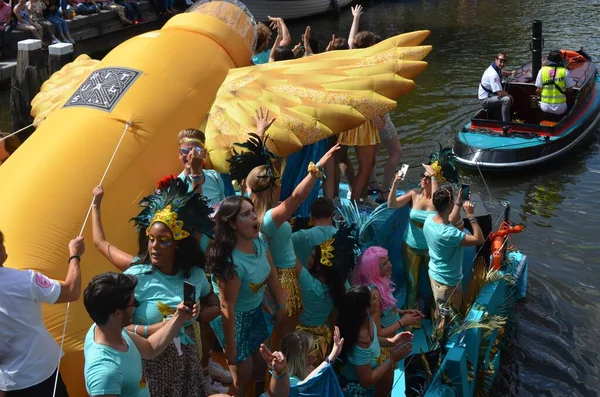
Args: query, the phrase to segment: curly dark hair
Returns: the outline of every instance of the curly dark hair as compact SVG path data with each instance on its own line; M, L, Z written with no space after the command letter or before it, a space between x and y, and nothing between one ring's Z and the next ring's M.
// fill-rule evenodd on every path
M223 200L214 218L215 222L214 237L209 246L207 252L207 271L215 276L218 280L226 280L231 279L235 273L235 266L232 255L236 243L235 238L235 229L231 226L240 211L244 201L248 202L254 207L251 200L244 196L231 196Z

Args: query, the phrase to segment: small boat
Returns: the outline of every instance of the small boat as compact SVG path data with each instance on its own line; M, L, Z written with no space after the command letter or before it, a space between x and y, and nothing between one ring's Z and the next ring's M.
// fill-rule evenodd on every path
M570 152L587 137L591 135L600 119L600 77L591 57L582 49L577 51L561 50L562 57L568 62L567 68L575 84L572 91L567 93L567 102L569 109L563 118L558 122L548 121L544 112L539 109L539 99L536 95L535 79L542 65L541 46L541 21L534 21L532 46L533 62L520 67L505 83L505 89L514 99L511 111L513 115L510 123L496 119L485 109L479 110L467 124L460 129L456 138L453 149L458 164L468 168L477 168L483 171L511 171L553 162L558 158Z
M292 20L325 13L329 11L339 12L340 9L350 4L353 0L245 0L244 3L251 12L257 21L264 21L268 20L268 15L280 17L286 20Z

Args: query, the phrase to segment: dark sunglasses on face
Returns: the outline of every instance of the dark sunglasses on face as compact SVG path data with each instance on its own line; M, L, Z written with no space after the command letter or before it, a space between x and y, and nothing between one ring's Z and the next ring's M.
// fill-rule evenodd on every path
M200 154L204 151L202 147L196 146L197 147L189 148L181 148L179 149L179 153L184 156L186 156L193 150L194 150Z
M425 173L424 173L420 175L422 176L420 177L425 178L429 178L427 179L431 178L430 176Z
M132 307L137 308L140 306L140 302L135 299L134 299L133 303L126 306L126 308Z

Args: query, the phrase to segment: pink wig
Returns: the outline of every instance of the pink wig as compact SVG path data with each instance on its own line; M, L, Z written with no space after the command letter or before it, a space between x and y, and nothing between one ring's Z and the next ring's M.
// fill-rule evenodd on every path
M395 306L397 302L393 295L395 284L389 279L381 277L379 259L388 257L388 251L382 247L372 246L365 250L359 257L357 266L354 271L354 285L360 285L375 286L378 290L380 294L382 303L382 310Z

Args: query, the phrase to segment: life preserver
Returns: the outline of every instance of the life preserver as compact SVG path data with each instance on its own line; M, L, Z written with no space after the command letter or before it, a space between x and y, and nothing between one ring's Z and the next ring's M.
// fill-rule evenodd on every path
M509 234L522 232L525 228L521 225L510 226L507 222L503 222L497 231L490 234L489 238L491 242L491 269L495 270L499 270L502 265L502 261L506 247L505 240Z
M560 53L562 57L570 63L581 63L586 61L585 57L581 54L575 51L569 50L560 50Z

